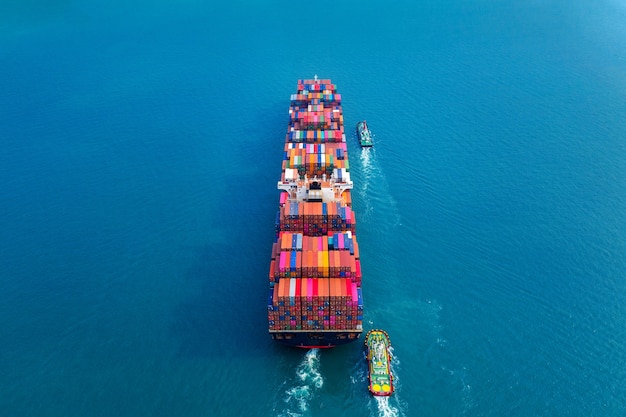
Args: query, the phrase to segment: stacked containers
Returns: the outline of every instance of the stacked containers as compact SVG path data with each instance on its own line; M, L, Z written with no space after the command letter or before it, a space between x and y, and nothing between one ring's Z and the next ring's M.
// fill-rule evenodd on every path
M312 330L332 330L362 332L362 303L360 255L356 235L356 218L351 209L351 195L348 189L342 193L340 201L322 202L290 201L286 193L281 193L275 226L277 239L273 246L269 272L270 290L268 300L268 315L270 331ZM297 93L292 95L281 176L282 181L325 176L340 181L349 181L349 164L340 95L330 80L299 80Z
M332 202L328 203L320 202L305 202L287 201L280 208L277 221L279 230L288 231L302 231L306 234L312 236L321 236L333 232L349 231L356 234L356 222L355 215L350 206L343 202ZM347 191L342 194L346 195Z

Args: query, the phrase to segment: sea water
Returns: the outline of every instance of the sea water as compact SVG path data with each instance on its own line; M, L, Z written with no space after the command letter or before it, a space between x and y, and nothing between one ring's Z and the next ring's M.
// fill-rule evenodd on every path
M591 2L466 0L377 2L199 1L26 1L0 4L0 190L0 416L624 416L626 406L626 4L617 0ZM375 399L367 393L367 372L361 341L332 350L298 350L275 344L266 332L267 279L289 98L300 78L331 78L342 94L364 278L365 328L384 327L392 339L396 391L390 399ZM368 119L376 146L361 151L353 133L357 120Z

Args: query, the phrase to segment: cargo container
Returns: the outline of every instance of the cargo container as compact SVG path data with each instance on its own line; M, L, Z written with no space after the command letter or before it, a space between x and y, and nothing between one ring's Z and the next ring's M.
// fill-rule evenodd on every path
M359 247L357 241L356 217L352 206L351 191L353 183L351 178L341 99L330 79L310 79L298 80L296 93L291 95L287 131L284 144L280 178L277 185L280 192L275 223L276 238L271 248L268 279L268 328L272 338L287 345L305 348L321 348L332 347L357 340L362 333L363 310L362 277Z

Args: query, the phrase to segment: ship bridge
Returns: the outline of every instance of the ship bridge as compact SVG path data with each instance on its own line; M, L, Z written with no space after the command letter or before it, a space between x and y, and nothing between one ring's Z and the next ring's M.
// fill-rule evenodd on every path
M297 169L286 169L284 177L278 184L277 188L287 192L291 201L306 202L323 202L327 203L341 201L343 192L353 188L353 182L351 181L349 172L344 169L335 169L333 175L328 176L324 174L320 177L315 176L310 178L306 175L300 176Z

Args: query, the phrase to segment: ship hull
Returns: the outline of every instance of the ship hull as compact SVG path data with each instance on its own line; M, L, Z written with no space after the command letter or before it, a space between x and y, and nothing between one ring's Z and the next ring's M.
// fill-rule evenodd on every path
M284 345L293 347L309 349L312 348L331 348L351 343L357 340L363 332L359 331L350 332L349 330L344 332L319 332L315 333L309 332L273 332L271 338Z

